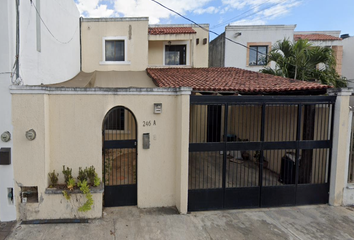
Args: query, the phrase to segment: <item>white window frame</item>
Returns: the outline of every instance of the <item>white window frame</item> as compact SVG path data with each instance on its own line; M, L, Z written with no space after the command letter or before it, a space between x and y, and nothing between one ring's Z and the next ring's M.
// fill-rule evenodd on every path
M128 57L127 52L127 41L129 39L125 36L116 36L112 37L103 37L102 40L102 62L101 60L100 64L108 64L119 65L130 64L130 61L127 61ZM124 61L105 61L105 44L106 40L124 40Z
M171 43L169 44L167 40L166 42L163 42L163 66L189 66L190 64L190 41L170 41ZM166 65L165 62L165 47L166 45L186 45L186 65Z

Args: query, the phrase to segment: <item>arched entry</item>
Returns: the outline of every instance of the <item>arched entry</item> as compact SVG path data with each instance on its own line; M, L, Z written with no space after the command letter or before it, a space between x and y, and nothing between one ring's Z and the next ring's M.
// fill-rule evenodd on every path
M104 194L104 207L122 206L137 205L137 128L135 116L133 114L129 109L121 106L118 106L111 109L106 115L103 122L103 180L105 185Z

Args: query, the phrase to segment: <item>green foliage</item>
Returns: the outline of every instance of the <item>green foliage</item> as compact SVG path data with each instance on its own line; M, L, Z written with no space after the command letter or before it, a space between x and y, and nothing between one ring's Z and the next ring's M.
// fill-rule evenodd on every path
M105 160L104 166L103 168L103 172L102 172L104 184L108 185L109 184L109 180L112 173L113 160L114 159L110 157L106 157ZM108 154L107 154L108 156L110 155Z
M94 186L96 187L100 185L101 181L101 180L98 176L96 172L94 180Z
M336 87L345 87L347 83L346 79L340 76L335 70L336 64L335 57L331 48L315 46L311 45L307 40L300 39L294 43L286 39L276 42L268 55L268 62L273 61L276 63L275 68L266 67L259 72L290 78L307 81L318 81L324 84Z
M62 191L63 194L66 200L70 200L71 197L70 194L66 193L68 192L64 190L65 191Z
M67 183L67 187L69 190L73 190L74 186L75 188L76 183L74 178L70 178Z
M77 178L79 182L80 180L81 182L86 180L86 182L88 178L86 169L84 170L83 171L81 167L79 167L79 173Z
M90 192L89 185L88 187L87 181L81 181L83 182L79 182L78 185L80 187L80 191L84 194L85 194L87 201L77 210L81 212L86 212L90 210L91 210L91 206L93 205L93 201L92 194Z
M72 169L67 167L67 169L65 169L65 165L63 165L63 170L62 172L64 176L65 182L67 185L69 180L70 179L72 178Z
M51 186L54 186L56 183L57 185L59 173L55 173L55 170L53 170L53 172L48 173L49 179L50 177Z
M86 212L90 210L91 210L92 204L93 206L93 200L92 195L93 194L89 193L87 194L86 195L87 201L80 207L79 207L78 211L81 212Z
M95 177L98 174L95 171L95 167L93 166L91 166L87 169L86 167L85 171L87 175L87 177L92 185L93 183L94 185Z

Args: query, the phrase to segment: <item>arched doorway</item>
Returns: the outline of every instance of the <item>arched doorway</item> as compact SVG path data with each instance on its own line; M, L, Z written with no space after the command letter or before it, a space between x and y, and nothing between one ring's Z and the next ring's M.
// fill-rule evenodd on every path
M102 131L103 135L103 181L105 186L104 193L104 207L122 206L137 205L137 128L135 116L133 114L129 109L121 106L118 106L111 109L104 118Z

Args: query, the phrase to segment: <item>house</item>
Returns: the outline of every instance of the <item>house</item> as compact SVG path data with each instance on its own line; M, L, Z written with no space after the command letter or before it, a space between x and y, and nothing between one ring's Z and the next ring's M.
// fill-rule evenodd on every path
M294 34L294 41L296 41L300 39L305 39L309 41L313 46L327 47L332 48L333 52L336 62L336 70L339 75L342 75L342 69L343 47L342 40L339 36L341 31L295 31ZM320 68L323 66L319 66Z
M13 190L15 186L22 183L14 181L14 163L13 154L15 150L13 143L14 139L11 104L12 105L11 95L8 88L12 85L35 85L56 83L73 77L79 72L79 59L80 55L79 40L79 13L74 2L70 0L59 1L11 1L5 0L0 2L0 27L1 31L0 40L0 109L1 113L0 124L0 134L2 137L0 143L0 221L10 221L16 219L16 212L15 205L17 196ZM23 133L19 138L24 137Z
M271 47L276 41L284 39L293 39L294 33L295 25L248 25L244 26L238 25L233 26L229 25L225 27L225 32L210 42L209 59L209 67L235 67L258 72L261 69L267 64L267 60L265 56L271 51ZM233 43L232 41L240 42L240 45ZM271 67L275 67L275 63L271 63ZM257 50L253 52L251 49ZM263 55L259 53L265 53Z
M142 208L174 206L184 215L187 211L232 208L280 206L325 203L341 205L343 185L339 176L345 165L340 155L345 151L344 137L348 123L343 120L350 110L342 106L348 104L350 89L330 93L334 96L322 96L330 86L272 76L238 68L208 68L208 32L193 25L148 26L148 18L116 18L86 19L80 20L81 52L80 73L59 83L30 86L11 86L10 91L12 95L14 180L19 183L14 188L17 219L100 218L104 207L135 205ZM102 183L91 191L92 207L87 213L79 211L88 198L75 189L66 200L61 189L47 188L51 184L48 174L54 170L61 173L63 165L72 169L72 175L76 179L80 168L93 166ZM60 173L59 182L64 183L64 176Z
M271 47L279 40L287 39L295 41L299 39L307 39L312 45L332 48L336 59L336 70L338 74L348 78L346 75L350 76L352 71L346 72L342 74L342 65L349 65L351 60L347 60L343 57L345 51L348 51L347 55L351 55L350 44L348 44L347 50L343 46L342 38L340 38L340 31L295 31L296 25L252 25L248 26L236 25L229 25L225 27L225 32L210 42L209 59L209 66L214 67L235 67L254 71L258 71L267 66L274 68L276 63L272 62L267 64L267 59L266 55L271 51ZM240 43L236 44L231 41Z
M342 34L341 36L342 40L343 48L346 51L343 51L342 69L342 73L348 80L348 86L353 88L354 84L354 75L353 66L354 58L353 60L354 48L354 37L347 34Z

